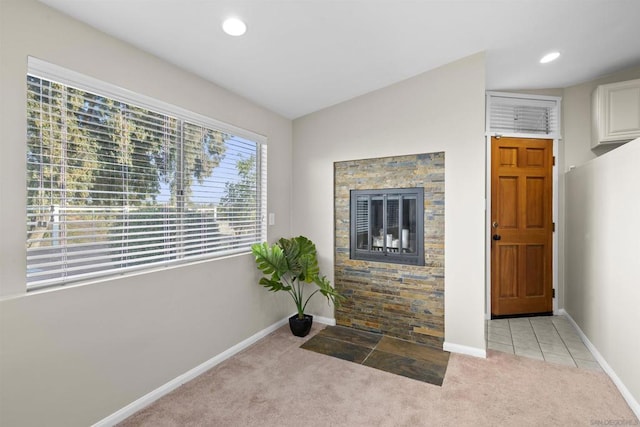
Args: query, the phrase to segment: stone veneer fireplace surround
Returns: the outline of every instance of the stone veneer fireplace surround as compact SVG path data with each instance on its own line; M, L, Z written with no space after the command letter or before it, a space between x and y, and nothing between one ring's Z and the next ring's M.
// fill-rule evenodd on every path
M336 309L336 321L338 325L384 334L409 341L441 348L444 339L444 152L338 162L334 163L335 269L335 287L347 296L347 301ZM410 265L350 259L350 191L398 188L420 188L424 188L424 266Z

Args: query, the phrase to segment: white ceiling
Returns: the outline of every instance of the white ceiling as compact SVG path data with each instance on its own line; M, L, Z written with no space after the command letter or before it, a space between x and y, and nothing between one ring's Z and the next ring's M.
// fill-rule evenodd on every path
M252 0L40 0L46 4L101 30L192 72L289 118L295 118L394 83L480 51L487 51L487 89L499 90L565 87L640 63L640 0ZM221 31L221 21L228 16L239 16L247 23L248 31L243 37L231 37ZM561 59L543 66L537 62L542 55L553 50L561 51Z

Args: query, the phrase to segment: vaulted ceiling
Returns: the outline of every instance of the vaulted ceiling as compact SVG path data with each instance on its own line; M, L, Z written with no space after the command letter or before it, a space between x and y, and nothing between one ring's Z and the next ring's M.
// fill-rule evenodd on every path
M266 0L39 0L44 3L117 38L179 66L289 118L295 118L405 79L477 52L485 51L487 62L487 89L504 90L566 87L640 63L640 0ZM248 30L242 37L227 36L221 29L221 22L228 16L238 16L246 22ZM549 51L558 51L563 55L552 63L540 64L539 59Z

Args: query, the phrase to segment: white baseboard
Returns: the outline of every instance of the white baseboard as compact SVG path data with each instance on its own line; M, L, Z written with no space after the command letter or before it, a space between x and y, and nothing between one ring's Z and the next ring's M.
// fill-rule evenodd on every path
M335 326L336 324L336 320L335 318L331 318L320 316L313 315L314 322L327 325L330 326Z
M605 372L610 378L618 389L629 406L636 416L640 419L640 403L635 398L605 359L599 352L597 349L590 341L575 321L564 309L558 310L559 314L564 315L574 327L587 347Z
M288 317L271 325L221 353L145 395L128 405L107 417L95 423L92 427L110 427L120 422L149 405L158 399L205 372L220 363L231 357L288 323Z
M482 358L486 358L486 349L472 347L453 343L447 342L443 342L443 350L453 353L457 353L477 357Z

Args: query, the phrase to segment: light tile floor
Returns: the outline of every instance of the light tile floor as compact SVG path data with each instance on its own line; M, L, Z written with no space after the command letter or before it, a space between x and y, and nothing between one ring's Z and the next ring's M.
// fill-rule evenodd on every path
M487 329L487 347L490 349L558 364L594 370L602 370L599 365L583 342L572 324L564 316L544 316L489 320Z

